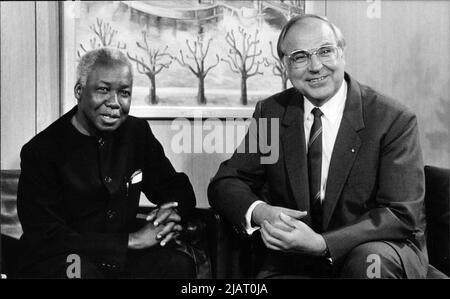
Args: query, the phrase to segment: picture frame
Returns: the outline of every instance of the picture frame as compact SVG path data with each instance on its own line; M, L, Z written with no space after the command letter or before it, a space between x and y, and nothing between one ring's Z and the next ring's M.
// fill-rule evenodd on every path
M227 0L153 0L149 1L86 1L64 2L60 4L62 31L62 109L65 113L77 103L73 95L73 87L76 81L76 64L86 51L104 46L116 48L124 52L133 64L134 72L133 97L130 114L138 117L150 119L197 118L250 118L256 102L289 87L284 67L277 56L276 43L279 32L286 21L295 14L304 14L309 1L301 0L274 0L270 1L256 0L239 1Z

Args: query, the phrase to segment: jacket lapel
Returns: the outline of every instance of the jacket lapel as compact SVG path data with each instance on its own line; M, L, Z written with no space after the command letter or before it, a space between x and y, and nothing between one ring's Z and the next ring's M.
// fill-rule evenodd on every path
M286 127L282 137L282 143L284 151L287 173L296 203L299 210L305 211L309 210L309 194L308 177L305 144L303 117L304 112L302 95L298 93L294 93L289 102L281 124Z
M323 209L323 227L326 230L343 188L357 155L362 142L357 132L364 128L361 91L357 82L352 79L348 74L344 75L348 85L347 97L343 115L334 146L329 168L327 182L326 191Z

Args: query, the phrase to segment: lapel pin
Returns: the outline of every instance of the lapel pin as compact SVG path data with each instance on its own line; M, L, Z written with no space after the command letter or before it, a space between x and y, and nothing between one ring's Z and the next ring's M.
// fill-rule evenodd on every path
M351 151L353 154L355 151L355 149L352 148Z

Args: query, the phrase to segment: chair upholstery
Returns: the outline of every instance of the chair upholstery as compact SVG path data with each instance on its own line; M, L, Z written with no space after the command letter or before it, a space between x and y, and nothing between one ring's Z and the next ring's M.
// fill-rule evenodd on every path
M450 263L449 259L450 231L450 215L449 211L450 199L450 188L449 184L450 178L449 176L450 170L431 166L425 166L426 188L426 194L425 198L427 226L427 246L430 264L443 273L448 276L450 275L449 270ZM429 273L429 278L438 278L434 274L437 272L432 269Z
M1 173L0 185L1 189L1 216L0 220L1 226L1 234L9 236L18 240L22 233L22 228L19 221L17 214L16 198L17 194L17 189L20 170L2 170Z

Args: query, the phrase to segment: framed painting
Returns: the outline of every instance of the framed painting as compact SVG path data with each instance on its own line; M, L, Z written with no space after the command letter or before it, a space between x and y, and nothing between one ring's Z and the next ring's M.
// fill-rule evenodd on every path
M130 114L143 118L210 117L250 117L256 102L288 87L285 69L277 57L276 42L282 26L291 16L305 13L305 0L275 1L251 0L246 1L226 0L151 0L147 1L78 1L61 3L63 34L62 42L63 58L62 80L63 84L63 111L68 111L75 103L73 88L77 61L87 51L100 47L113 47L122 50L132 62L134 70L133 100Z

